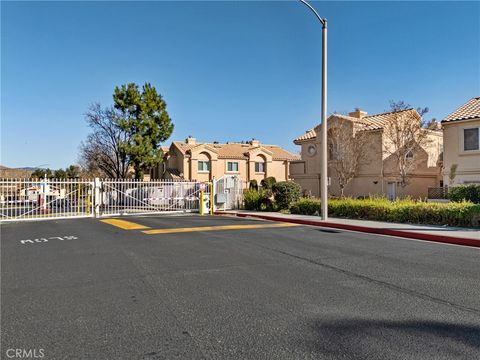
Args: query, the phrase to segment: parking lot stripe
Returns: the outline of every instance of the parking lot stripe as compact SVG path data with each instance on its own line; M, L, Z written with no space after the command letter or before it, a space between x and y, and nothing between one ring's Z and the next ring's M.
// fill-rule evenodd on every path
M105 219L99 221L121 228L125 230L134 230L149 229L149 227L143 225L128 221L119 219Z
M291 227L300 226L300 225L288 223L277 223L273 224L261 224L239 225L231 225L215 226L199 227L181 228L159 229L145 230L141 232L148 234L157 234L180 233L188 232L209 231L232 230L255 229L264 228L268 228Z

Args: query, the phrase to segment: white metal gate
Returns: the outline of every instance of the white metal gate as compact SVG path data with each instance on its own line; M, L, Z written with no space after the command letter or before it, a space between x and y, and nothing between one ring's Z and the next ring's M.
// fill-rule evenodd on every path
M93 180L84 180L70 179L66 180L44 179L39 180L33 179L0 179L0 220L3 221L61 218L84 217L93 216Z
M138 181L140 180L110 180L106 179L100 181L100 187L97 214L101 216L160 213L185 212L199 212L199 204L201 188L201 183L197 182L174 181L164 180Z
M226 175L214 181L215 207L218 210L224 210L237 209L241 207L243 200L243 192L245 188L246 183L237 176Z
M200 193L204 192L204 213L208 213L210 202L210 183L161 180L144 181L123 179L97 179L91 180L76 179L72 180L44 179L0 179L0 221L14 221L38 219L53 219L64 218L124 215L184 212L200 212Z

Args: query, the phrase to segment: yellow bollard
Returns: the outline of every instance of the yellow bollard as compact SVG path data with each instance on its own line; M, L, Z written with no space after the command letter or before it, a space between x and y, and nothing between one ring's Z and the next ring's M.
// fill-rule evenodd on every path
M204 193L203 189L200 193L200 215L203 216L204 214Z

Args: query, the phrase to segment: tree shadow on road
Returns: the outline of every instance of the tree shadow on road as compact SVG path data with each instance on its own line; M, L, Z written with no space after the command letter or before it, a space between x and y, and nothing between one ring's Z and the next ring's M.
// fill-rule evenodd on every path
M467 325L447 322L427 321L398 321L354 319L344 319L342 320L317 320L310 324L312 332L310 337L305 337L303 341L309 352L319 354L321 358L372 359L470 359L480 359L480 326L474 325Z

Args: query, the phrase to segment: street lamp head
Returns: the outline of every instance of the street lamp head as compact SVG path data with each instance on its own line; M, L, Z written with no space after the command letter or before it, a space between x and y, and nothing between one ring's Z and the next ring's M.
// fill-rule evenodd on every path
M312 11L323 26L325 29L326 25L326 19L322 19L321 17L315 9L305 0L298 0L304 4Z

